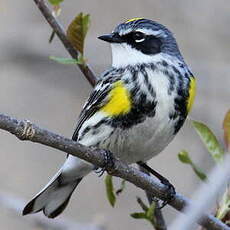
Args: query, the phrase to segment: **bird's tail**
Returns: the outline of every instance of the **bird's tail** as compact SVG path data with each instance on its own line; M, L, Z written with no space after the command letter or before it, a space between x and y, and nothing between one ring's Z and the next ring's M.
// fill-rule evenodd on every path
M73 156L69 156L63 166L59 171L53 178L45 187L45 188L38 193L25 207L23 211L23 215L34 213L41 211L49 218L54 218L60 214L65 209L74 190L80 182L85 175L92 171L93 167L92 165Z

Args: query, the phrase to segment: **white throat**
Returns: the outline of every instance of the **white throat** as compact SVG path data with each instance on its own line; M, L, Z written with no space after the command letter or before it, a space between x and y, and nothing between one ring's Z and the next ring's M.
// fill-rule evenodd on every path
M125 67L128 65L133 65L145 63L153 63L162 60L162 54L150 55L143 54L142 52L137 50L129 45L125 43L113 43L111 44L112 52L112 66L116 68L120 68Z

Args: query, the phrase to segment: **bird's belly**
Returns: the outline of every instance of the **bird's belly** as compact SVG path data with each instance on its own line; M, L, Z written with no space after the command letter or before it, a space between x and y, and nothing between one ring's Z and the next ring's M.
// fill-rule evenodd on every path
M167 117L169 116L165 116L165 118L160 120L156 117L150 118L146 118L144 122L130 128L131 129L124 130L117 128L110 137L104 144L105 148L109 149L116 157L125 162L129 164L138 162L139 161L146 161L150 159L154 156L161 152L169 143L173 139L174 135L174 122Z

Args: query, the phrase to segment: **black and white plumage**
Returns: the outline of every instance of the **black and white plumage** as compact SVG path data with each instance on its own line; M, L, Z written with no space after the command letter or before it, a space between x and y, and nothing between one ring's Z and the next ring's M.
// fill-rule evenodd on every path
M194 78L189 70L182 57L172 34L167 28L153 21L145 19L133 19L119 25L112 34L101 36L100 39L111 42L112 52L112 68L103 73L89 98L85 104L81 113L72 139L86 146L95 146L109 150L117 157L128 164L147 161L160 152L168 145L183 124L189 111L194 98L195 84ZM66 206L74 190L81 180L94 169L94 166L76 157L69 156L63 166L56 175L46 187L28 203L23 212L25 214L38 212L42 210L47 217L53 218L60 214Z

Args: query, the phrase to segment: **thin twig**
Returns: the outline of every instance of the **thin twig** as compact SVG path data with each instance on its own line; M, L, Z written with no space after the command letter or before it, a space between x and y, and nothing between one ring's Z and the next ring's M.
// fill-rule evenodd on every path
M156 203L156 207L154 211L154 216L156 221L155 225L155 230L167 230L167 228L162 212L160 208L159 210L159 203L155 198L154 200L154 196L150 193L146 191L145 190L147 198L150 205L151 205L153 201L154 202ZM148 171L143 168L144 167L139 166L140 170L148 175L150 175Z
M66 34L64 30L60 24L58 23L57 19L53 16L51 11L48 7L44 0L34 0L34 1L48 23L49 23L53 30L57 35L69 53L74 59L78 59L79 55L79 54L69 41L66 36ZM91 85L95 86L97 79L95 75L88 65L82 65L78 64L78 66Z
M28 121L21 121L3 114L0 114L0 128L9 132L15 135L21 140L27 140L49 146L85 160L99 167L104 167L104 151L97 149L84 146L70 139L41 128L34 124ZM166 186L160 183L156 180L137 169L129 166L122 162L114 158L113 159L114 164L107 167L106 169L109 174L122 178L132 183L138 187L150 193L154 196L162 200L166 200L169 194L167 194L168 190ZM210 215L204 214L198 221L198 223L210 230L230 230L230 228L225 225L221 221ZM183 209L188 205L191 205L191 201L181 195L177 193L174 200L169 204L174 208L181 211Z

